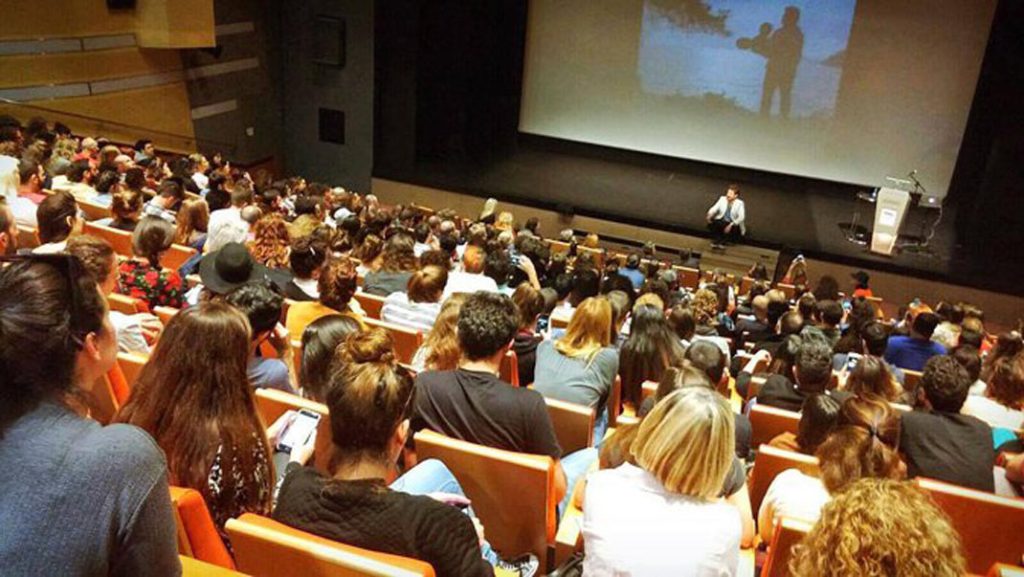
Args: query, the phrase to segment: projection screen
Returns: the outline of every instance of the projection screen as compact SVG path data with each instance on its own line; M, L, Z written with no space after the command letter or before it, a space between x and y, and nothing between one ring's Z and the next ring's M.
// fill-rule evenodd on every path
M914 171L930 194L945 196L952 176L984 54L997 0L530 0L520 128L521 132L696 160L878 187L888 175L901 176Z

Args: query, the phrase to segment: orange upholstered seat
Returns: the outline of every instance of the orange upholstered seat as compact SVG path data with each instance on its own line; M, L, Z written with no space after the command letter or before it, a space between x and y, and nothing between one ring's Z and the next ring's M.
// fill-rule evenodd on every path
M504 381L516 387L520 386L519 372L518 367L518 357L514 350L510 349L503 358L499 370L499 378Z
M371 318L364 318L363 320L367 326L383 328L389 331L394 342L397 359L402 363L411 363L423 340L423 334L417 330L399 325L378 320Z
M755 447L769 442L776 436L784 432L797 433L800 419L800 413L759 404L753 407L749 413L752 429L751 446Z
M783 518L781 523L775 529L764 566L761 573L761 577L785 577L790 575L788 567L793 551L793 547L799 543L813 527L809 524L791 519Z
M748 487L751 501L752 511L756 515L771 483L779 473L789 469L797 469L809 475L819 476L819 464L817 458L811 456L779 449L766 445L760 445L748 483Z
M563 453L568 454L593 445L593 434L596 412L594 408L549 398L545 398L546 405L554 428L555 434Z
M178 532L179 552L183 555L226 568L233 569L235 565L217 530L204 499L198 491L191 489L171 486L170 495L174 508Z
M541 567L545 567L548 556L548 548L554 544L557 526L556 516L557 496L555 492L555 461L549 456L526 454L496 449L447 437L424 429L415 435L416 454L420 461L432 458L440 460L452 471L472 503L473 509L484 525L488 540L495 549L508 556L531 552L541 560Z
M244 514L240 518L228 520L227 528L234 550L238 569L255 577L315 576L322 577L390 576L399 577L433 577L435 573L431 566L423 561L382 553L347 545L298 530L268 518L252 514Z
M359 291L355 293L354 297L366 314L366 317L379 320L381 319L381 312L385 301L385 297L370 294Z
M269 426L289 410L297 411L305 409L322 415L317 428L314 453L314 463L318 470L327 474L327 465L331 449L331 434L328 407L323 404L289 393L275 389L257 389L255 393L257 410L265 425Z

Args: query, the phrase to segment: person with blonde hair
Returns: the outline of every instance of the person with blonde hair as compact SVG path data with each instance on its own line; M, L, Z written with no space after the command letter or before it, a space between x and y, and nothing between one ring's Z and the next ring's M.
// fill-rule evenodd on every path
M641 423L631 447L635 462L592 473L587 484L582 532L585 543L584 573L589 576L634 575L672 575L705 576L736 575L742 531L741 517L737 509L719 497L734 459L734 427L732 410L727 400L707 387L688 387L673 392L660 401Z
M514 226L514 217L512 213L507 211L503 211L498 214L494 227L497 231L512 231Z
M959 536L948 518L923 490L910 483L881 479L863 479L855 483L824 507L819 521L795 549L789 567L790 573L796 577L959 577L965 574L965 561Z
M591 297L584 300L576 309L564 335L556 341L545 340L538 347L535 369L534 388L546 397L597 409L594 440L600 441L603 437L607 422L606 403L617 373L619 364L618 352L612 345L612 312L610 302L602 297Z
M456 326L462 305L470 295L465 293L456 293L445 299L432 328L426 335L423 343L415 354L411 364L417 371L424 370L452 370L457 367L461 356L456 330Z

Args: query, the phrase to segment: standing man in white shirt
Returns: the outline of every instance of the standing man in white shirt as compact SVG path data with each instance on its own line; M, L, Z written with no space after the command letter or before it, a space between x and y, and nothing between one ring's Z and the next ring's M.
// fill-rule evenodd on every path
M739 198L740 193L739 186L732 183L728 188L726 194L720 197L707 213L706 217L709 231L713 234L712 247L720 249L725 247L726 242L737 242L746 234L745 219L745 205L743 200Z

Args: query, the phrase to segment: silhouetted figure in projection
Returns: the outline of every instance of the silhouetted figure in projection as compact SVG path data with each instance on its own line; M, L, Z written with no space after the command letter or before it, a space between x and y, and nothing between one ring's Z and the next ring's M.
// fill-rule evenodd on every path
M736 42L737 47L743 50L749 50L762 56L768 59L771 40L771 35L773 28L771 23L765 22L760 25L759 34L754 37L739 38Z
M780 93L780 116L785 119L790 117L792 89L802 55L804 36L798 25L800 10L796 7L790 6L785 9L782 20L782 26L773 32L767 47L767 57L760 112L762 116L770 116L775 91Z

